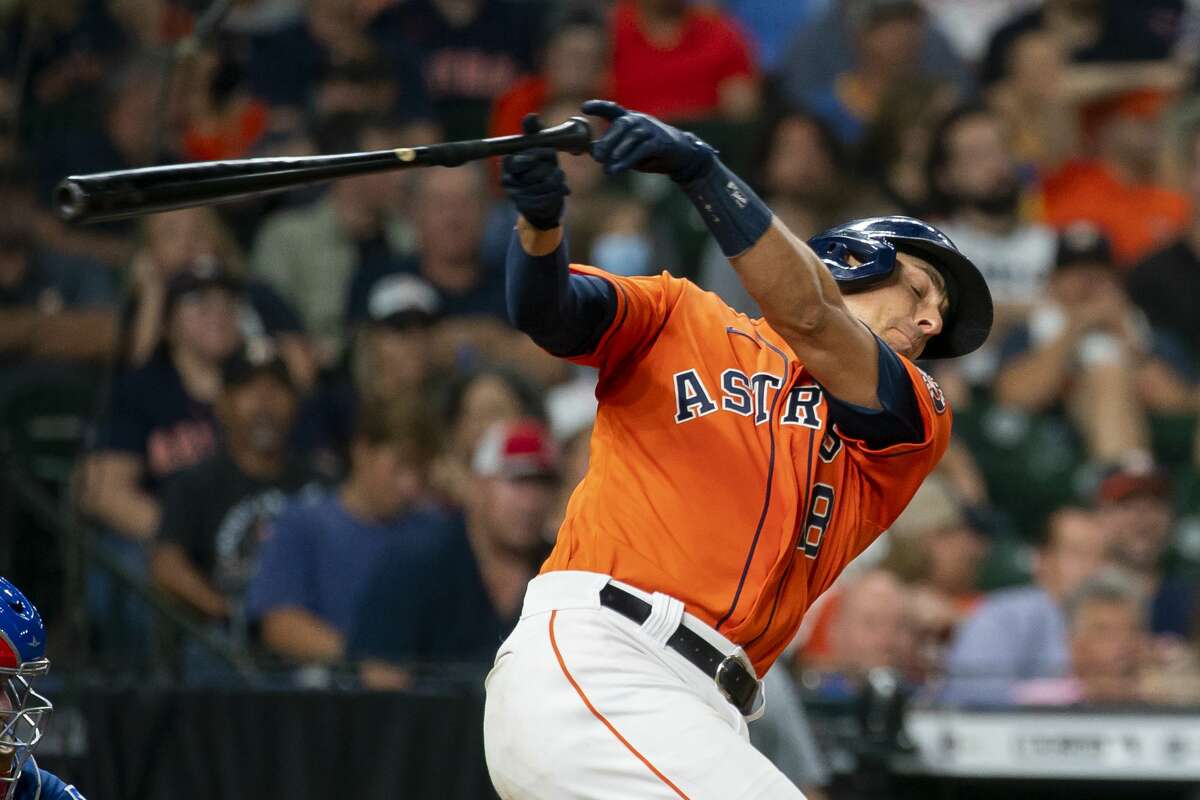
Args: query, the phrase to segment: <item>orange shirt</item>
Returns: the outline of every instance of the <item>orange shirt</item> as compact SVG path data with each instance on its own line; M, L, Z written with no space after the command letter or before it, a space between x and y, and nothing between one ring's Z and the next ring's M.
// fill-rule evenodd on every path
M1111 240L1115 259L1119 265L1128 266L1150 252L1165 246L1188 225L1190 218L1190 203L1183 194L1152 184L1124 184L1100 162L1076 161L1066 165L1044 182L1044 208L1047 223L1062 228L1077 220L1088 220L1097 224Z
M751 320L690 282L667 275L624 279L591 267L572 265L572 271L600 276L617 287L618 305L614 321L593 353L572 360L599 368L599 408L592 437L588 472L571 497L555 547L541 571L577 569L604 573L648 591L661 591L683 600L688 610L745 648L761 676L792 639L807 608L848 564L895 519L944 452L950 435L951 414L934 381L906 360L924 423L924 441L874 451L832 429L824 392L782 338L763 319Z

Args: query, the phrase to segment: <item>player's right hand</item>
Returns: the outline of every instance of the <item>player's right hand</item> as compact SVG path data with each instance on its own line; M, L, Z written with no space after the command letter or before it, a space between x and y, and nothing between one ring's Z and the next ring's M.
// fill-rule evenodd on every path
M521 215L534 227L544 231L560 226L565 204L565 198L570 192L563 172L558 163L556 150L552 148L535 148L505 156L502 160L501 184ZM543 127L536 114L528 114L522 121L523 132L529 134L538 132Z
M593 158L603 166L606 174L613 175L632 169L643 172L666 174L678 183L685 183L704 174L716 159L717 151L692 133L673 127L650 115L628 110L611 101L594 99L582 103L582 110L585 114L600 117L612 123L603 136L592 144L591 151Z

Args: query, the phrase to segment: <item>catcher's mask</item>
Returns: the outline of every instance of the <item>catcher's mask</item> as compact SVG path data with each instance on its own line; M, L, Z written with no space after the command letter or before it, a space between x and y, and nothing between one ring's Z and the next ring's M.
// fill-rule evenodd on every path
M42 735L41 722L52 709L51 703L31 688L31 679L48 673L49 661L45 657L45 629L39 613L24 595L7 579L0 577L0 723L0 800L12 800L22 769Z

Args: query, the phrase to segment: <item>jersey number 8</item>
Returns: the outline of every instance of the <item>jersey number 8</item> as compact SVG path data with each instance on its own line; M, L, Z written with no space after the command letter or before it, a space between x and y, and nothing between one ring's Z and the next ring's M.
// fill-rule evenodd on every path
M828 525L832 516L835 493L834 487L824 483L816 483L811 494L810 506L804 527L805 533L802 545L806 558L815 559Z

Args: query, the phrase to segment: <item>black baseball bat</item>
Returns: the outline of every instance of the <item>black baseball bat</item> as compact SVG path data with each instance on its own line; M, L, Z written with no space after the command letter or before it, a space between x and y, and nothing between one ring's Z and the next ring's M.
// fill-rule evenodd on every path
M545 146L578 154L587 149L591 140L591 127L583 117L573 117L566 122L534 133L375 151L305 157L262 158L177 164L65 177L54 190L54 205L60 218L73 223L105 221L218 202L298 187L351 175L424 166L456 166L466 162Z

